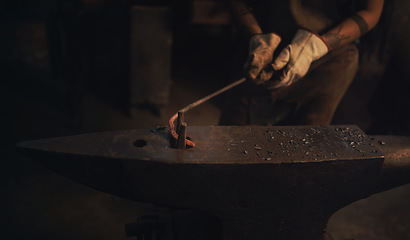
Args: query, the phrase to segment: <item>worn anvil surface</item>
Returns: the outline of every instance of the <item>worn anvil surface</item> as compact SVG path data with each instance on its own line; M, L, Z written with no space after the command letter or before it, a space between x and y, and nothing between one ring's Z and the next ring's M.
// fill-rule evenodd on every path
M320 239L327 220L335 211L350 203L368 196L374 191L383 163L384 156L374 145L371 139L355 126L246 127L207 127L189 127L187 135L196 143L196 147L188 149L175 149L170 147L168 128L119 131L29 141L18 144L20 150L58 172L76 181L113 194L135 200L171 206L202 210L221 218L224 223L225 239Z
M152 129L143 129L96 133L73 136L27 141L17 145L22 149L95 157L101 157L115 159L129 159L162 162L167 163L178 163L227 164L231 163L238 164L266 163L270 164L285 163L300 163L381 158L381 154L368 137L361 130L354 126L341 126L321 127L317 126L293 127L262 127L258 126L242 127L234 127L209 126L205 127L188 127L188 136L197 143L197 147L186 150L175 149L170 147L168 134L166 128Z

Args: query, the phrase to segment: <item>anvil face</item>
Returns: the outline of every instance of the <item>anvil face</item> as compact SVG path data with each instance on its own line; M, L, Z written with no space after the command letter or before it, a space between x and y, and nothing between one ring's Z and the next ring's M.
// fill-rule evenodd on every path
M170 147L169 136L166 128L155 130L142 129L88 134L29 141L18 144L19 149L64 154L99 157L113 159L139 160L171 163L202 164L267 164L290 163L301 163L331 161L370 159L379 159L384 157L373 144L368 136L355 126L311 126L289 127L264 127L260 126L238 127L206 126L208 127L189 127L187 135L196 143L196 147L188 149L175 149Z

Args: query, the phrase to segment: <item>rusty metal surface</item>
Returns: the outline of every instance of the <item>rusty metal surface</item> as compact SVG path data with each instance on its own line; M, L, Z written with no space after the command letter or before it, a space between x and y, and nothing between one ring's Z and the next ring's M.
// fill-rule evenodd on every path
M22 142L17 146L20 148L87 156L97 156L115 159L131 159L172 163L239 164L259 163L263 164L284 163L298 163L369 159L378 159L384 157L374 145L368 136L355 126L310 126L288 127L261 127L257 126L243 127L203 126L205 127L188 127L187 136L197 143L197 147L184 150L176 149L170 147L167 128L156 130L143 129L97 133ZM134 142L146 142L141 146L135 145Z

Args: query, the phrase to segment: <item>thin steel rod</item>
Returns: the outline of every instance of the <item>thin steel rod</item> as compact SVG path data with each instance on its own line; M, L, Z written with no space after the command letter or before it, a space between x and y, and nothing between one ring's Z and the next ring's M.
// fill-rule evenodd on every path
M179 132L181 125L184 121L184 112L179 111L178 113L177 124L176 129L176 133L177 131L179 135Z
M240 84L246 81L246 78L242 78L222 88L211 94L200 99L195 102L188 105L180 110L180 112L184 112L188 111L193 108L201 104L218 95Z
M180 149L185 149L186 147L186 134L187 124L184 122L182 122L179 128L178 135L179 135L177 141L177 148Z
M246 81L246 78L242 78L220 89L215 92L200 99L195 102L188 105L180 110L171 117L169 121L169 124L172 136L177 140L178 139L178 135L175 130L174 122L178 115L178 112L183 113L184 113L201 104L216 96L241 84ZM195 146L195 143L187 139L186 142L187 145L193 147Z

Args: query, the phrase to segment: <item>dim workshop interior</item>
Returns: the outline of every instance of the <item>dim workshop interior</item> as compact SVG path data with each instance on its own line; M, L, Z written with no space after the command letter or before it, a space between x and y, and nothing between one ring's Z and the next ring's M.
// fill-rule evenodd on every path
M406 28L410 22L410 2L403 0L385 0L382 14L376 27L360 38L358 71L337 108L330 125L319 126L299 125L219 126L221 114L231 95L230 83L237 81L238 41L239 30L234 24L228 0L42 0L38 1L16 0L0 2L1 28L0 49L1 77L0 214L0 239L137 239L141 240L280 239L370 240L397 240L410 239L410 90L410 35ZM200 105L181 113L181 109L212 93L217 94ZM175 118L176 139L171 135L170 118L180 111L179 121ZM215 92L223 87L226 93Z

